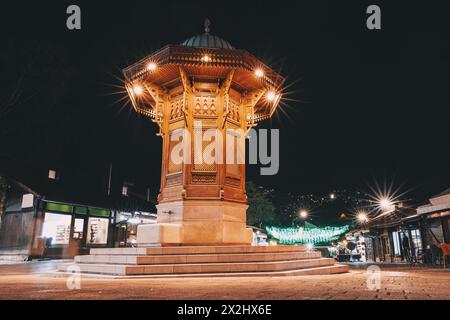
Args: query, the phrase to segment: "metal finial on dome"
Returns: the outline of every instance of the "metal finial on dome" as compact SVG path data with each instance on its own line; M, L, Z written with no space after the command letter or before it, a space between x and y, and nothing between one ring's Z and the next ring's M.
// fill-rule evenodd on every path
M210 27L211 23L209 19L207 18L206 17L204 24L205 29L203 30L205 30L205 34L209 34L210 30L209 25Z
M214 48L230 49L234 49L232 45L227 41L219 37L210 34L210 28L211 22L207 17L204 22L204 34L196 35L187 39L181 43L181 45L191 47Z

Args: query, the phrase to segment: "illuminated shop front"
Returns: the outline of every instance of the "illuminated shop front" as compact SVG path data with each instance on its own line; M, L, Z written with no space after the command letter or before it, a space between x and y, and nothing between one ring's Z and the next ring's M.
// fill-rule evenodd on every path
M329 250L332 256L340 262L374 262L373 253L373 244L372 239L368 236L366 236L364 230L360 231L347 233L342 241L337 242L337 244L333 246L333 249Z
M443 262L441 243L450 243L450 188L449 188L439 194L430 198L427 204L417 208L417 213L422 219L424 221L423 226L423 233L422 238L425 251L427 253L426 258L429 263L433 263L442 264Z
M427 232L425 219L417 214L416 210L410 205L402 205L389 212L371 218L371 220L359 229L352 230L353 236L360 236L360 240L356 237L354 242L358 245L364 243L365 257L361 257L360 261L399 263L411 263L416 262L425 263L425 258L426 248L424 244L424 236ZM358 248L356 245L355 250L363 252L362 247Z
M108 196L92 194L88 200L81 195L74 196L67 193L52 182L47 187L41 187L43 192L38 192L22 183L11 178L7 178L8 191L5 198L3 212L0 225L0 250L7 250L17 257L20 261L41 258L72 258L77 255L89 254L90 248L107 247L130 246L135 242L137 225L144 223L151 223L156 221L156 215L148 213L150 206L148 201L141 201L130 196Z
M71 256L78 253L81 253L91 247L104 247L110 244L110 238L113 219L113 212L108 209L62 203L50 202L45 201L41 204L42 210L38 216L38 229L35 247L43 246L45 252L43 255L52 257L63 256Z
M120 211L116 214L115 221L115 247L132 247L136 245L137 241L137 225L143 224L156 223L156 214L145 212L136 212L132 213Z

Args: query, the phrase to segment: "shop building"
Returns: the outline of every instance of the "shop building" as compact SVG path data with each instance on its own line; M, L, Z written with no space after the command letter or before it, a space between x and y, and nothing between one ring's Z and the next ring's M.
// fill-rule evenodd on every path
M115 239L113 247L132 247L137 245L137 229L138 225L143 224L152 224L156 223L157 219L157 215L155 213L141 212L134 212L134 213L122 211L117 211L115 215Z
M265 230L262 229L254 226L248 226L246 227L251 229L253 234L253 238L252 245L255 246L268 246L269 244L268 240L268 236Z
M23 260L33 258L71 258L76 255L89 253L89 248L108 247L133 246L137 225L144 223L152 223L156 221L156 215L149 213L150 205L145 201L122 196L117 197L96 195L96 200L88 199L83 199L79 196L69 200L71 195L61 195L65 192L52 192L57 189L51 187L39 192L16 180L3 176L2 181L3 187L2 191L3 199L2 210L0 216L0 259L13 260Z
M442 253L440 248L440 244L445 243L450 243L450 188L449 188L439 194L430 198L427 204L417 208L417 214L423 222L423 229L427 231L423 235L423 240L425 247L429 253L427 257L430 263L442 263Z
M370 218L368 222L358 228L353 230L346 235L347 243L352 242L356 244L350 253L357 252L358 260L364 262L408 262L412 258L423 257L422 226L422 219L418 216L414 205L399 204L389 211L382 212L376 216Z
M342 241L337 242L333 249L329 250L331 256L335 258L340 262L374 262L373 241L371 237L367 234L367 230L358 230L358 231L347 233Z
M442 251L440 247L441 243L450 243L450 188L443 192L430 198L426 204L417 205L411 204L407 205L403 204L396 205L392 210L381 213L375 217L371 217L369 222L359 228L352 231L348 236L356 238L363 237L366 250L365 254L367 261L371 261L372 256L374 262L410 262L439 265L442 265Z

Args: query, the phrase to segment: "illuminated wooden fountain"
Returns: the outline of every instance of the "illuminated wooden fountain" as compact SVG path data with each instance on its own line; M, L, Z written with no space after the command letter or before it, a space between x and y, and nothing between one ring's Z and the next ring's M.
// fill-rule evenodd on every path
M159 128L159 134L162 138L162 162L161 187L158 199L158 224L138 226L138 245L177 245L248 244L252 243L252 231L246 227L245 164L238 160L245 151L245 135L257 122L269 118L274 112L281 97L280 90L285 79L246 51L235 49L225 40L209 34L209 26L206 22L205 33L191 38L178 45L169 45L127 68L123 71L129 96L136 111L150 117ZM195 136L203 134L207 129L215 129L223 138L222 162L208 163L201 158L211 141L199 142L201 149L196 149ZM179 139L191 139L189 157L182 163L174 161L172 156ZM226 143L233 144L234 148L225 147ZM187 134L179 134L183 128Z
M235 276L274 276L339 273L348 271L348 265L335 265L333 258L322 258L320 252L307 250L306 246L251 246L253 232L246 227L245 163L236 159L242 157L245 147L244 140L249 130L259 122L272 116L281 98L282 85L284 80L281 76L246 51L234 49L227 41L209 34L209 23L205 23L205 33L191 38L178 45L169 45L124 70L127 91L136 111L149 117L158 125L163 147L161 186L158 202L158 223L138 225L138 248L105 248L91 249L90 254L75 257L75 263L61 264L55 274L66 276L75 270L84 273L118 276L170 277L175 276L226 276L231 274ZM235 160L209 163L197 160L198 155L204 155L210 144L200 140L200 148L196 142L184 144L211 128L230 144L224 143L212 153L222 152L222 158ZM180 144L187 147L180 152L173 152ZM180 161L173 158L174 153L182 156Z

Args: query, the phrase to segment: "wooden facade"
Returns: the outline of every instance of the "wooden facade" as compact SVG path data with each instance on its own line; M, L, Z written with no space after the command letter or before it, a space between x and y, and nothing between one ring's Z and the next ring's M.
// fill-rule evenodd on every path
M259 122L272 116L281 98L281 87L284 81L282 77L246 51L234 49L226 41L214 36L214 43L200 47L181 45L169 45L152 54L123 70L128 94L135 110L149 117L159 128L159 135L163 140L160 194L158 198L158 222L175 222L184 227L184 237L191 238L193 233L223 225L216 230L220 235L212 235L207 239L199 240L192 239L191 244L209 244L243 242L232 237L227 241L223 235L229 229L236 233L244 232L246 220L245 163L245 140L249 130ZM214 142L215 161L211 162L204 161L203 155L209 151L207 145ZM181 143L184 143L182 163L173 159L174 148ZM212 128L217 134L208 141L197 142L196 138ZM205 43L212 36L205 34L185 43L202 43L202 36ZM211 221L209 226L193 226L195 220ZM219 48L215 46L216 42L228 44ZM187 233L189 223L194 228ZM185 240L177 239L182 243L186 244ZM233 204L241 204L240 209ZM229 218L222 218L229 214ZM174 230L179 228L174 225Z

